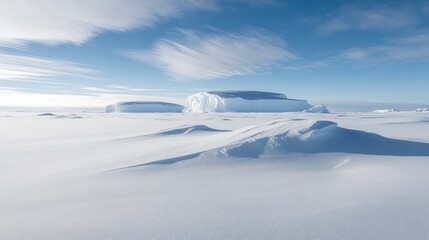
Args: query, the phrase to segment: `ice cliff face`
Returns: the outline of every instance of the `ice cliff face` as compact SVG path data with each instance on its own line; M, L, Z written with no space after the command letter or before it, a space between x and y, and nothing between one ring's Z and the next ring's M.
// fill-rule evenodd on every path
M105 111L106 113L117 112L122 112L141 113L148 112L146 113L152 112L156 113L163 112L182 112L184 108L182 105L164 102L142 102L138 101L140 102L121 102L107 106Z
M312 107L304 100L289 99L283 94L266 92L252 91L213 91L209 92L200 92L186 98L189 102L189 107L184 111L197 113L210 112L298 112L306 110Z

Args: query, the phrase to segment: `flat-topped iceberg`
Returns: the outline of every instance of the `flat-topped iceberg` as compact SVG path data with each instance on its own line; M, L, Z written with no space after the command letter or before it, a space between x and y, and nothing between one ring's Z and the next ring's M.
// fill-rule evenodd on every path
M211 91L207 92L201 92L187 97L190 106L184 111L197 113L210 112L300 112L308 109L312 107L306 100L289 99L286 95L279 93L252 91Z
M167 112L182 112L184 108L184 106L172 103L164 102L139 101L135 101L133 102L121 102L107 106L105 111L106 113L117 112L141 113L149 113L154 112L152 113Z

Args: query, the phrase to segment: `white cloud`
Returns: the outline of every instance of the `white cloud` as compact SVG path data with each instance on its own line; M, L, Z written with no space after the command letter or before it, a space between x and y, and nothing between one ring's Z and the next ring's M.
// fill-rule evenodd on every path
M90 96L86 95L66 94L58 94L36 93L27 92L20 90L0 88L0 107L60 107L64 108L69 107L81 107L85 108L92 107L103 108L107 105L121 101L164 101L182 104L186 104L186 100L167 97L157 96L128 95L118 94L111 94L103 93L95 94Z
M354 29L361 30L391 30L402 29L413 25L416 20L412 11L407 7L401 6L403 7L394 8L384 5L378 5L365 8L355 5L345 5L332 14L327 15L323 22L318 29L321 34L330 34L336 32Z
M120 85L110 85L106 87L111 88L119 90L126 90L130 89L129 87Z
M156 92L169 91L166 89L142 88L133 88L125 86L108 85L110 86L102 87L82 87L81 90L97 93L118 93L125 94L130 93L134 94L140 92Z
M109 88L119 90L125 91L138 92L151 92L164 91L168 91L168 89L149 88L134 88L126 86L118 85L110 85L106 87Z
M174 78L184 80L212 79L243 75L253 74L263 69L283 61L287 61L296 58L293 54L287 50L285 42L279 38L260 32L252 32L240 34L204 34L188 31L182 31L182 40L159 40L152 49L148 51L133 51L128 53L127 56L143 62L149 62L161 68Z
M96 73L95 71L75 63L71 62L52 59L29 56L0 53L0 80L19 81L39 82L44 83L48 80L52 80L57 77L68 76L89 77ZM56 83L54 80L48 83Z
M422 32L405 37L393 39L387 42L383 45L379 45L371 47L365 48L353 48L345 50L341 54L341 58L353 61L355 61L367 64L370 63L383 63L395 61L429 59L429 32Z
M134 28L143 27L151 27L161 19L180 16L186 11L200 9L215 9L214 0L96 0L0 0L0 42L4 44L13 44L31 41L53 44L64 43L72 43L79 44L83 43L97 34L104 31L126 31Z

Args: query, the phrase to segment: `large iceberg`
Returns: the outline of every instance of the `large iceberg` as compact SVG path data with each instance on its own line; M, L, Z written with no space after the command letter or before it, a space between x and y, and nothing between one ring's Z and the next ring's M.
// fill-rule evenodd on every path
M298 112L306 110L312 107L306 100L289 99L285 94L277 93L254 91L210 91L208 92L201 92L187 97L190 106L184 111L197 113L210 112Z
M172 103L164 102L158 102L140 101L137 101L133 102L121 102L107 106L105 111L106 113L117 112L143 113L147 113L151 112L155 113L164 112L182 112L184 108L184 106Z

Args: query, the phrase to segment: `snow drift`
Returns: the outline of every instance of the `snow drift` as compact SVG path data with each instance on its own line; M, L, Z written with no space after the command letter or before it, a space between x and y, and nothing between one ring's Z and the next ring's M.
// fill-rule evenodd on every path
M209 127L205 125L192 125L194 126L190 126L175 128L162 131L154 135L185 135L193 133L200 133L209 132L207 133L214 132L228 132L228 130L224 130L214 129Z
M282 155L294 153L302 153L306 154L321 153L339 153L392 156L429 156L429 143L418 142L389 138L373 133L357 130L339 127L336 122L322 120L316 121L310 121L302 120L296 121L286 120L278 120L254 126L242 128L231 132L225 132L223 138L216 138L216 142L211 145L218 146L201 151L188 152L187 154L176 157L158 160L150 162L126 167L131 168L157 164L170 164L182 161L199 158L203 159L215 156L249 158L259 158L263 155Z
M428 240L429 158L427 154L429 147L429 116L409 111L393 114L344 113L327 115L292 113L256 114L252 113L204 114L104 114L79 111L80 120L62 120L56 116L72 116L68 111L36 116L46 110L14 112L0 112L1 135L0 140L0 185L1 239L40 240L77 239L306 239L359 240L363 239L416 240ZM393 154L421 154L415 157L409 156L363 155L346 152ZM391 138L419 140L427 144L397 140ZM178 163L159 165L153 161L171 159L162 163ZM154 165L129 168L125 167L150 163ZM252 157L261 156L257 159L247 159L246 155ZM327 118L332 122L317 122ZM312 154L327 151L335 153ZM293 150L301 153L287 153Z
M224 147L219 151L222 155L245 157L258 157L262 154L267 153L283 153L287 152L310 153L322 153L337 152L361 154L376 155L403 156L429 156L429 144L388 138L372 133L339 127L336 122L326 121L317 121L313 122L307 122L306 124L291 128L288 123L278 124L272 124L273 128L268 128L238 142Z
M147 113L151 112L155 113L166 112L182 112L184 108L182 105L175 104L166 102L153 102L139 101L137 102L121 102L107 106L105 111L106 113L117 112L141 113Z
M285 94L267 92L251 91L212 91L208 92L201 92L187 97L190 106L184 111L197 113L210 112L294 112L307 110L312 107L304 100L288 99Z

